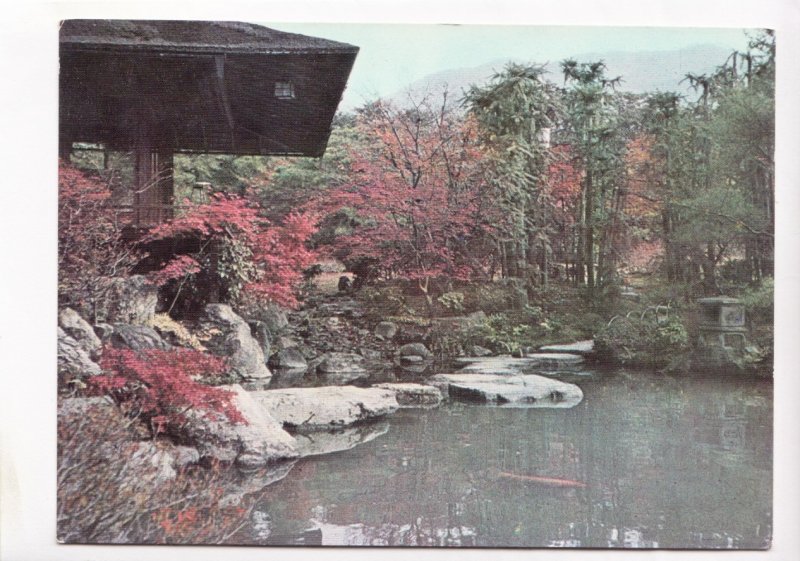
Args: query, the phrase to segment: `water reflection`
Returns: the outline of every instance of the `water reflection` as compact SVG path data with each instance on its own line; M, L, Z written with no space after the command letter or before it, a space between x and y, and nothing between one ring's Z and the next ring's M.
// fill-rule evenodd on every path
M264 492L263 511L269 515L269 544L291 544L319 538L321 543L344 545L404 545L532 547L709 548L761 548L771 540L772 390L770 381L676 379L654 375L624 372L583 381L584 401L570 409L517 409L453 403L436 410L401 410L391 418L389 431L350 450L300 460L290 474ZM264 519L247 529L252 543L266 543L255 536Z

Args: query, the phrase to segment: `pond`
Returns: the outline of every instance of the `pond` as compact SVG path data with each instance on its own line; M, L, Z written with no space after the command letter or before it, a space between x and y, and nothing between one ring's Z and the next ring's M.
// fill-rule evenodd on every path
M772 445L772 382L767 380L707 379L687 375L678 378L632 371L618 371L570 379L582 387L585 397L576 407L565 409L513 408L451 402L437 409L403 409L381 424L364 427L363 443L349 450L305 458L295 463L285 477L266 488L248 523L235 538L235 542L256 544L556 547L764 548L771 538Z

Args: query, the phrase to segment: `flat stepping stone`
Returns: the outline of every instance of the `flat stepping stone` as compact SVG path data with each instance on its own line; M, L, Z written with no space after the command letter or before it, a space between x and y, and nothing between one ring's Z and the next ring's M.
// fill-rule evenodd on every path
M323 430L350 425L383 417L397 410L399 406L393 391L379 388L360 388L352 386L323 386L325 387L280 389L251 392L252 397L276 420L284 425L299 431L310 430Z
M582 390L576 385L533 374L519 375L457 374L441 374L431 377L427 382L440 389L443 393L453 399L491 403L508 406L527 407L569 408L578 404L583 398Z
M520 358L506 357L471 358L460 358L455 361L465 365L461 371L467 373L514 375L529 372L534 369L555 369L575 367L583 363L585 359L581 355L564 353L537 353Z
M414 383L381 383L372 387L375 387L389 390L394 392L398 403L401 408L427 407L438 406L442 400L442 394L440 390L434 386Z
M594 340L589 339L568 344L562 344L548 345L540 347L539 350L546 353L565 353L588 354L592 353L594 350Z

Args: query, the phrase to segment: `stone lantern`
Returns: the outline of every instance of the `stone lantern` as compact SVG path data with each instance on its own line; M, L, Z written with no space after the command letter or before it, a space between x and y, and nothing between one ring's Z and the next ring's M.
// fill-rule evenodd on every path
M701 346L717 346L742 350L746 347L746 334L745 311L744 304L738 299L722 296L698 299L698 303L701 307L702 313L699 329L699 341Z

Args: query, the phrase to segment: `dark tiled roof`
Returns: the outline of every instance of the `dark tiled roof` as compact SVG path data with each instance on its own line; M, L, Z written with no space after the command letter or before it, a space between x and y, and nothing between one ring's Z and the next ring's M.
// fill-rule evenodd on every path
M117 48L141 50L200 52L279 53L357 53L358 47L325 39L284 32L253 24L236 22L182 21L138 20L67 20L62 22L60 32L61 45L88 48Z
M178 21L69 20L62 23L60 43L60 132L64 142L100 142L115 149L131 149L145 134L153 146L174 151L241 154L274 154L319 156L324 152L333 118L359 48L315 37L286 33L247 23Z

